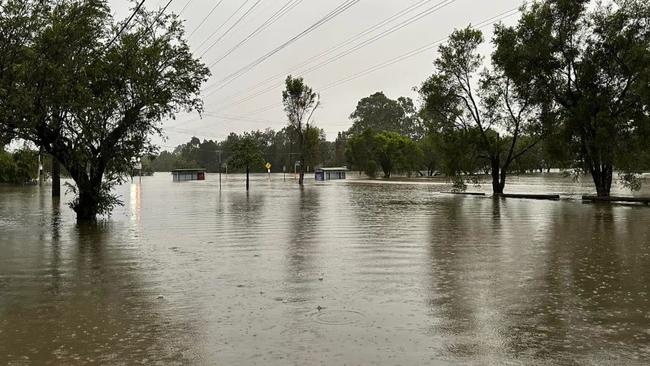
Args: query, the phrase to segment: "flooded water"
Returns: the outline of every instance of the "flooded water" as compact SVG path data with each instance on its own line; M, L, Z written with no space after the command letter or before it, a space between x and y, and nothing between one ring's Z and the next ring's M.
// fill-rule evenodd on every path
M650 360L650 206L584 204L574 197L592 188L558 177L512 179L510 192L552 192L564 195L560 202L442 195L450 187L444 184L366 182L351 180L318 184L311 181L301 190L290 177L254 175L249 195L245 193L241 175L225 177L220 193L217 175L209 175L205 182L172 183L169 174L159 174L117 188L126 204L98 226L78 226L66 202L52 203L48 187L0 187L0 365L21 365L186 365L450 365L646 365Z

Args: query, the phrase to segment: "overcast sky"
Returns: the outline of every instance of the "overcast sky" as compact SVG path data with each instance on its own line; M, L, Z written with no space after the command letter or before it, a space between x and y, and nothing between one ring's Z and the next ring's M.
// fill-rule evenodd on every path
M325 130L328 140L335 139L337 132L345 130L352 124L348 117L360 99L381 90L389 97L410 96L417 102L417 94L412 89L432 73L432 62L435 56L435 47L372 72L368 70L444 38L455 28L476 24L522 5L523 0L360 0L324 24L252 68L224 86L224 79L248 66L309 27L347 1L340 0L224 0L215 8L218 0L173 0L167 12L181 13L193 52L209 65L213 76L205 85L204 99L206 114L201 120L196 113L178 115L176 120L164 122L167 141L156 140L165 150L187 141L193 134L202 139L222 139L230 133L269 128L280 129L287 123L280 100L284 77L289 74L303 76L307 84L320 93L322 104L315 114L315 124ZM225 57L228 52L264 23L286 4L295 5L291 10ZM132 3L127 0L110 0L112 8L118 20L127 17ZM323 53L342 44L360 33L401 12L401 16L331 52ZM162 7L169 0L149 0L144 3L149 9ZM420 18L398 30L387 32L419 14ZM365 42L365 46L344 56L335 57ZM502 21L511 24L519 18L516 14ZM489 41L492 26L483 28ZM491 49L486 44L485 53Z

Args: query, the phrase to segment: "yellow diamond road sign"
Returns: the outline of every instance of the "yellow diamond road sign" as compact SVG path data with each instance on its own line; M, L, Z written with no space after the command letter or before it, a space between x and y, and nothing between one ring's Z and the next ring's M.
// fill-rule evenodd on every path
M271 165L268 161L265 165L266 169L271 169Z

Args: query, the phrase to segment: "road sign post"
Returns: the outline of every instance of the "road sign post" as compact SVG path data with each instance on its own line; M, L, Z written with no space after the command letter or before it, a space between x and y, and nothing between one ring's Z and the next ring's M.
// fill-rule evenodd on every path
M218 162L219 168L219 189L221 192L222 186L222 175L221 177L223 167L222 162L222 150L216 150L216 151L218 154L218 158L219 164Z

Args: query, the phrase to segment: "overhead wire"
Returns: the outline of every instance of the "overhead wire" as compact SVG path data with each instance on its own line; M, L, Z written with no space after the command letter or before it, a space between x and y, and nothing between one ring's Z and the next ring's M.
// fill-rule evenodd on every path
M458 0L443 0L430 7L395 25L389 29L385 30L378 34L346 50L324 60L319 63L301 71L295 69L288 71L288 74L299 74L303 75L310 72L317 70L365 47L425 17L432 14L453 3ZM259 95L272 91L278 85L277 83L265 89L252 95L229 104L224 108L229 108L238 105ZM337 49L342 48L338 46L330 49ZM303 62L302 65L308 64L310 62ZM287 74L284 72L281 77ZM322 52L319 56L323 56ZM362 32L367 34L366 31Z
M333 88L374 72L378 71L394 64L405 60L427 51L441 44L449 39L449 36L447 36L393 58L381 63L360 71L356 73L327 84L320 88L314 88L320 92ZM491 25L499 21L512 16L520 12L520 7L516 7L505 11L497 15L482 21L476 24L475 27L481 29ZM242 117L246 117L261 113L280 106L277 102L272 104L262 107Z
M257 7L262 0L257 0L240 18L236 21L218 38L206 49L203 52L199 57L201 57L204 55L217 44L236 26L251 12Z
M338 6L332 11L304 30L282 44L250 63L220 80L218 81L222 87L240 77L255 67L274 55L298 40L317 29L344 12L360 1L361 0L346 0L345 2ZM209 66L214 66L214 63Z
M197 51L200 50L203 45L207 42L215 35L236 15L250 0L245 0L229 17L216 28L215 29L212 33L201 42L196 48Z
M328 84L318 89L320 91L324 91L366 75L407 59L427 51L435 47L448 40L449 40L449 36L448 36L406 53L384 62L363 70L359 72ZM516 7L480 22L475 25L476 28L481 29L491 25L499 21L519 13L521 7Z
M195 118L166 126L165 128L173 128L178 127L182 125L204 120L203 116L212 117L220 119L224 119L233 121L237 121L257 123L266 123L264 124L280 122L278 121L273 121L269 120L257 119L247 117L239 116L235 116L226 114L222 114L211 112L203 112L201 117Z
M152 30L153 26L155 26L160 17L167 9L172 2L174 0L169 0L163 8L159 11L154 20L148 28L147 26L147 32L153 31Z
M210 16L219 6L223 1L224 0L221 0L217 2L217 3L206 15L194 29L190 33L187 38L191 38L194 33L205 23Z
M166 10L172 2L174 0L169 0L166 4L158 14L156 17L156 22L159 18L161 14L162 15Z
M316 88L316 90L323 91L331 89L366 75L380 70L413 57L417 55L432 49L449 39L448 36L427 44L371 67L362 70L358 72L325 85L320 88ZM520 7L510 9L477 23L475 27L481 29L491 25L497 22L512 16L520 12ZM282 107L276 102L269 105L256 109L245 115L241 116L228 116L235 120L245 120L251 116L273 109ZM191 123L191 121L184 123Z
M183 7L178 14L180 16L193 1L194 0L188 0L184 6Z
M143 4L144 4L145 0L142 0L136 7L135 9L127 20L123 25L116 35L105 45L104 50L108 49L117 38L119 37L139 11Z
M350 37L341 43L330 48L318 54L311 57L297 65L293 66L286 71L278 73L247 89L246 92L250 92L251 89L256 89L265 84L278 78L283 78L294 70L341 48L376 30L398 18L434 0L422 0L419 2L409 6L364 30ZM275 89L275 85L269 89L265 89L265 91L259 93L262 94L271 89ZM204 97L207 97L215 93L218 89L209 93Z
M236 50L242 46L251 39L276 22L292 10L304 0L289 0L278 10L262 24L242 40L229 50L222 56L213 63L216 64L226 58L230 55ZM206 50L204 53L208 51Z

